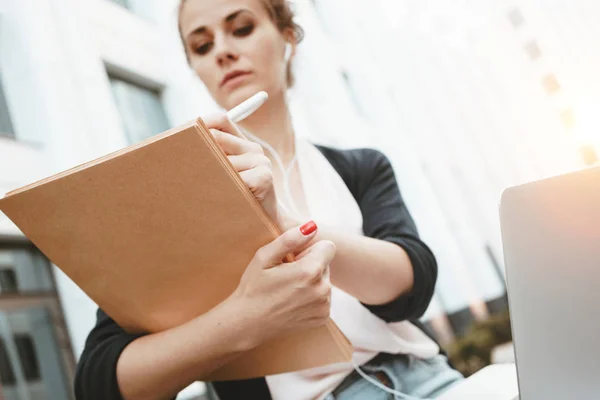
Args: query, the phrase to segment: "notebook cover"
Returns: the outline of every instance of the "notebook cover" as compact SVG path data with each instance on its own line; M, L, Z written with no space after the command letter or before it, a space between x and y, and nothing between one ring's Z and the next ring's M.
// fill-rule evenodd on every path
M9 194L0 201L0 208L46 256L66 274L123 328L130 332L158 332L184 323L214 307L234 291L246 267L257 249L276 238L279 232L264 210L243 183L200 119L133 146ZM350 361L352 352L351 345L331 320L326 325L273 340L243 355L214 373L209 380L244 379Z

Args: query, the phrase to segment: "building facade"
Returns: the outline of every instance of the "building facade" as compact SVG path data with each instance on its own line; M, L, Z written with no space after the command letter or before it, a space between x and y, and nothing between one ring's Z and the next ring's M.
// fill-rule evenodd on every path
M344 0L296 0L299 21L307 33L294 61L296 84L289 94L297 134L322 144L347 148L366 146L383 150L393 163L403 194L423 237L438 257L440 272L435 298L425 318L443 342L464 331L470 322L505 307L504 271L497 213L499 196L504 187L596 163L600 124L596 118L600 84L595 76L600 56L593 48L600 33L595 21L600 14L600 6L584 0L566 2L534 0L514 1L447 2L442 0L376 0L368 3ZM176 27L177 0L0 0L0 192L4 192L119 149L217 108L202 85L187 66ZM0 216L0 382L5 399L68 399L75 364L94 321L96 305L38 252L4 216ZM203 390L200 384L188 391L188 397Z

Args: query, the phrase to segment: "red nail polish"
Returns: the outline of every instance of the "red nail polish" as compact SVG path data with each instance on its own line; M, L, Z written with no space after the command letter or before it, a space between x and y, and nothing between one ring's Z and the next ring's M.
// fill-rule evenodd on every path
M313 233L317 228L317 226L315 222L311 220L312 221L310 221L303 225L299 228L300 232L305 236L307 236Z

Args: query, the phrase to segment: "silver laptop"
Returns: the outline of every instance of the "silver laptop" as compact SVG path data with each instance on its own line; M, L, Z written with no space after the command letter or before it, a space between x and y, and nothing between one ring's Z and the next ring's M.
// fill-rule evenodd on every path
M508 290L520 396L521 400L575 399L600 399L600 168L593 168L507 189L502 196L500 211Z

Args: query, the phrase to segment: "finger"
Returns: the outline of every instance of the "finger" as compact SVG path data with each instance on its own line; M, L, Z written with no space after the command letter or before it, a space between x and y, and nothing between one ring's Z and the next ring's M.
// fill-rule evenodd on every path
M248 153L264 154L262 147L258 144L245 139L240 138L216 129L210 129L211 132L219 145L227 155L238 155Z
M296 255L295 259L298 261L307 257L318 257L322 256L330 258L329 263L333 260L336 250L335 244L333 242L321 240L312 244Z
M240 155L231 155L228 157L235 170L239 172L245 171L254 168L262 166L271 169L271 161L265 156L260 154L254 153L245 153Z
M251 169L239 172L240 177L255 196L257 196L258 200L262 201L263 199L262 195L268 194L273 188L273 175L270 167L264 166L259 166Z
M290 229L282 234L273 241L257 251L255 258L262 268L269 268L281 264L282 260L289 254L293 254L298 248L300 248L310 241L317 234L317 227L312 220L302 226Z
M331 266L328 264L324 270L323 273L323 279L328 282L330 283L330 274Z
M323 277L322 279L321 279L317 288L317 292L321 301L325 302L326 303L330 303L331 299L331 294L332 288L331 283L328 277L324 276Z
M316 243L307 250L303 258L297 259L294 263L299 275L299 279L310 282L317 282L324 278L329 276L329 266L333 260L336 249L333 242L323 240Z
M307 244L304 248L300 249L298 253L295 253L295 260L299 260L305 257L308 252L309 252L311 247L316 243L315 240L315 238L313 238L313 240Z
M225 113L215 113L202 118L203 121L209 129L216 129L225 132L243 139L246 139L245 135L241 131L236 124L229 119Z
M302 259L307 253L309 248L315 243L315 239L314 238L311 242L307 243L307 245L302 248L299 249L297 253L294 253L294 259L297 260Z

